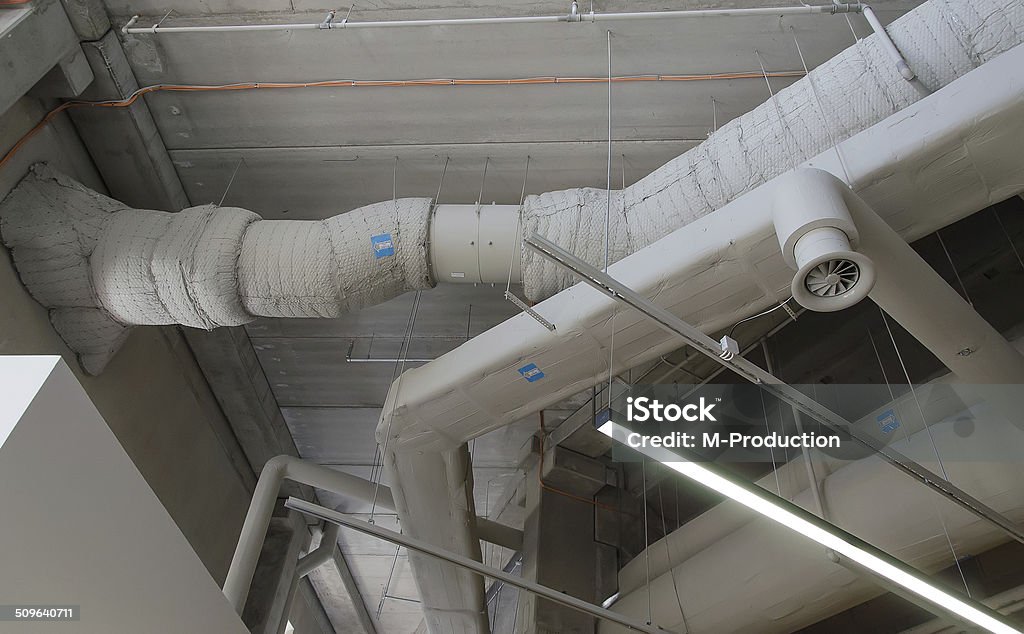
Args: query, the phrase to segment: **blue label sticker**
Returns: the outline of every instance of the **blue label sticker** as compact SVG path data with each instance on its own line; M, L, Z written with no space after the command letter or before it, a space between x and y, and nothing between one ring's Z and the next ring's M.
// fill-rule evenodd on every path
M386 233L370 237L372 247L376 258L380 258L395 255L395 250L394 243L391 235Z
M517 371L529 382L534 382L544 378L545 374L534 364L532 363L522 367Z
M900 427L900 423L895 414L894 410L890 409L877 416L877 421L883 433L888 434Z

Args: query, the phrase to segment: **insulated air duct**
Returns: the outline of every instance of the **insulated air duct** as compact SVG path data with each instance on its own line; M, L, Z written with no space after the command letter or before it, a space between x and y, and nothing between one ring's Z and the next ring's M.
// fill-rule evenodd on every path
M803 163L832 173L883 217L854 213L856 207L846 204L861 236L865 256L896 274L877 278L871 294L944 363L969 382L1012 383L1024 381L1024 360L947 285L938 298L931 298L940 282L906 244L980 209L1019 193L1024 187L1024 168L1016 157L1024 136L1024 46L1018 46L940 91ZM389 393L377 439L389 443L386 459L404 532L468 554L477 542L469 529L473 514L463 507L469 491L452 489L466 470L446 471L446 456L462 443L523 418L628 369L676 349L680 343L648 319L581 283L532 307L539 315L559 326L551 333L527 315L520 314L424 366L405 372ZM775 194L785 179L774 179L611 266L610 276L706 332L714 332L783 300L791 289L794 270L783 260L773 215ZM481 580L471 585L455 571L413 558L412 562L432 632L487 631ZM753 631L776 614L785 614L788 604L739 612L731 591L720 590L706 600L726 597L704 616L708 632ZM956 473L950 477L981 499L993 500L981 482ZM528 383L518 371L530 363L544 373L543 379ZM742 562L723 557L713 563L723 570L742 570ZM997 529L972 544L991 545L1007 538ZM842 584L830 591L829 600L846 601ZM1024 11L1015 7L1017 33L1024 31ZM803 586L820 594L821 576ZM788 587L771 579L768 584L780 592ZM614 345L613 367L609 369L609 347ZM434 494L439 490L450 491L448 500ZM721 534L715 526L708 535L715 539ZM826 561L819 550L809 556ZM808 551L804 543L795 557Z
M782 301L794 277L781 258L766 199L743 196L797 165L812 163L842 177L909 240L1020 191L1021 172L1010 165L1021 139L1021 51L973 81L969 72L1024 42L1024 0L930 0L890 25L888 32L920 83L906 81L878 36L865 38L751 112L723 126L706 142L611 197L610 261L638 252L612 271L617 278L709 331ZM412 261L427 255L428 226L402 220L399 209L429 220L429 200L382 204L350 221L322 221L259 227L268 221L251 221L239 241L234 237L251 217L234 210L221 221L199 211L176 223L152 218L117 238L140 245L107 244L103 251L131 260L123 266L90 261L114 218L129 216L123 206L53 176L46 188L39 177L27 180L2 204L3 234L28 289L51 313L55 326L92 372L100 370L123 336L125 324L110 317L95 287L138 298L113 300L121 317L144 312L140 320L246 318L237 308L279 315L327 315L433 282L430 266ZM478 556L468 459L460 443L530 414L607 377L609 336L615 331L615 370L625 369L671 350L678 344L636 315L618 314L610 299L574 287L535 308L560 328L553 334L522 314L426 366L407 372L389 395L378 440L390 440L387 463L404 532L459 553ZM523 233L537 232L591 262L603 261L606 191L575 189L528 197L521 211ZM478 576L413 557L417 582L431 633L487 631L482 585ZM535 255L522 257L522 281L528 298L540 300L572 285L571 275ZM526 383L516 369L530 362L547 371L544 380ZM937 100L917 101L959 78L970 84ZM122 271L130 278L118 287L91 279ZM229 257L212 257L197 245L222 243ZM347 276L370 283L367 293ZM237 252L236 272L224 269ZM357 267L338 266L354 257Z
M50 312L55 327L90 372L99 373L123 340L128 326L177 323L202 328L243 324L257 316L330 317L443 281L504 281L509 261L521 268L524 293L537 302L571 285L570 275L532 253L516 257L515 227L545 236L590 262L603 262L607 192L589 187L529 196L520 211L513 207L435 206L426 198L412 198L374 204L322 221L262 221L253 213L236 208L196 207L176 215L128 208L47 171L38 169L0 204L1 230L27 288ZM891 42L876 35L863 39L754 110L726 124L701 145L675 159L629 187L612 193L609 258L612 263L710 212L918 100L1021 42L1024 29L1024 0L930 0L888 27ZM866 287L857 259L833 259L808 269L807 302L818 295L837 308ZM477 238L441 244L452 236L472 236L445 215L466 219L466 207L476 216ZM893 62L893 43L918 79L910 83ZM433 222L455 231L432 229Z

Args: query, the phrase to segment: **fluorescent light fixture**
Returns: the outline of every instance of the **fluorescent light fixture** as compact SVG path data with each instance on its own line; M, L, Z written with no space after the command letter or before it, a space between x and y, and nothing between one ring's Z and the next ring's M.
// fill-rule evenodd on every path
M908 566L891 558L882 551L822 520L786 500L776 497L757 486L733 480L700 463L687 461L681 456L667 449L651 447L637 447L636 451L786 527L819 543L889 581L923 598L929 602L989 632L1000 634L1022 634L1015 627L1003 621L999 614L972 600L966 600L938 587ZM598 427L598 431L625 445L631 431L609 419Z

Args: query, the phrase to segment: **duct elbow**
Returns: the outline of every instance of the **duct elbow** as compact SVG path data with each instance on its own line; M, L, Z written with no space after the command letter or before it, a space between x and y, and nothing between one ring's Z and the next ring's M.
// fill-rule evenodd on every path
M773 202L773 220L783 257L789 266L797 270L791 285L792 294L799 304L810 310L821 312L839 311L856 304L867 296L875 283L875 266L871 260L855 250L860 236L848 210L845 198L849 193L845 185L831 174L818 169L797 169L779 178Z

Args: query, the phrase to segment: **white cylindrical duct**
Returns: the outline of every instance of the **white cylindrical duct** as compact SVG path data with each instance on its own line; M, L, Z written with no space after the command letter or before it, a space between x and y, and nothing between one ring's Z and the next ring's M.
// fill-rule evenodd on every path
M521 280L521 254L520 205L498 205L493 203L489 205L469 204L447 204L437 205L430 223L430 263L436 282L465 283L507 283L511 274L511 283L519 284Z
M772 217L784 261L797 270L791 286L793 296L799 304L811 310L826 312L842 310L864 299L874 284L875 268L870 259L853 250L859 240L857 228L850 215L845 198L850 189L831 174L817 169L801 168L779 177L773 195Z
M693 634L729 632L768 634L796 631L885 591L873 581L834 563L823 549L767 519L741 512L747 519L724 529L716 540L686 558L677 558L673 569L651 578L651 583L621 597L611 609L629 615L646 617L650 600L654 623L671 631L685 631ZM946 530L952 537L958 556L978 553L1006 541L1003 531L936 497L912 480L894 474L877 455L842 466L822 481L821 488L830 510L829 520L920 569L931 573L952 564ZM1024 476L1020 463L1009 459L1009 449L1024 442L1024 432L982 407L931 425L931 429L894 443L895 449L932 468L936 468L929 432L941 456L1004 456L1003 460L946 460L950 480L1014 521L1024 520L1024 497L1018 484ZM960 437L955 422L967 417L975 421L971 435ZM812 503L809 490L789 498L807 509ZM600 634L625 634L624 629L601 623ZM713 516L734 511L726 505L707 512Z

